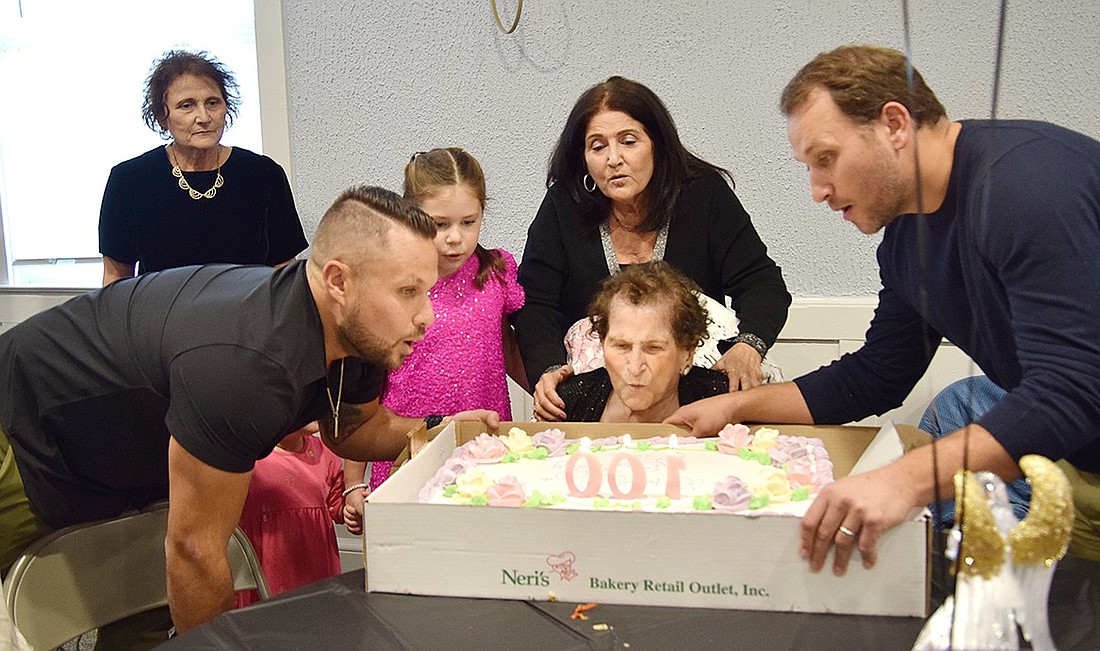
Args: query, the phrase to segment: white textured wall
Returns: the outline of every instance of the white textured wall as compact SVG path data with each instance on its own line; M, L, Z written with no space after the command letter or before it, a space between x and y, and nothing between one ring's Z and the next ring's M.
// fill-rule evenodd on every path
M547 158L574 100L585 88L615 73L647 83L668 104L688 148L733 172L739 194L796 296L851 296L877 293L874 250L879 238L862 236L832 212L811 202L803 168L791 159L783 121L776 107L779 93L790 76L816 53L853 41L904 47L901 2L792 0L786 2L611 0L528 0L517 32L506 36L495 28L487 0L399 1L337 0L285 0L286 44L291 142L298 206L310 234L330 201L346 186L362 181L399 190L403 167L413 151L458 143L474 153L486 169L491 199L481 241L521 254L527 226L542 199ZM1100 137L1095 110L1100 104L1100 3L1095 0L1021 0L1009 2L999 116L1047 119ZM914 61L954 118L990 116L998 2L920 0L910 3ZM515 0L499 0L501 12L511 17Z

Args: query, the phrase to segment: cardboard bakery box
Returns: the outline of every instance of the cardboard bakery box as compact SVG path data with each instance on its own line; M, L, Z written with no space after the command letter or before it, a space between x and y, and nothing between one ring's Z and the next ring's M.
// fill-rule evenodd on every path
M422 432L412 438L423 447L368 499L365 509L365 557L368 591L409 594L646 605L926 617L929 603L929 520L926 512L915 508L912 519L886 533L880 540L876 567L865 570L855 557L843 578L830 572L831 557L821 572L811 573L799 554L800 517L789 517L483 507L418 503L418 493L456 448L485 430L480 423L451 423L428 442ZM909 426L876 428L777 425L781 434L820 437L829 451L837 478L883 465L927 440L927 435ZM629 432L634 440L685 432L670 425L558 423L568 438L600 438ZM514 426L533 434L551 426L543 422L502 423L501 433Z

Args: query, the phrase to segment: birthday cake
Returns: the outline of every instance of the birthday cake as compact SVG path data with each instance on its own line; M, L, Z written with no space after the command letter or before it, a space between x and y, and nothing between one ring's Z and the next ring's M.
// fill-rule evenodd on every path
M517 427L502 436L482 434L457 448L419 493L421 503L576 509L638 510L642 511L803 515L817 492L833 480L832 464L821 439L783 435L775 429L761 428L754 432L744 425L730 425L713 438L665 437L633 440L629 434L597 439L567 439L563 431L553 428L530 435Z

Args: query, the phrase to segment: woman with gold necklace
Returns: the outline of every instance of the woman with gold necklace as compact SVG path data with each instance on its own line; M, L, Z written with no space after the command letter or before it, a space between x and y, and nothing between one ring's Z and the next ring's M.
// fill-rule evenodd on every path
M232 71L205 52L170 51L155 63L145 85L143 116L145 124L171 142L113 167L102 201L99 227L100 247L104 263L103 285L141 273L194 264L223 263L281 265L294 259L307 245L285 172L273 159L242 148L225 146L219 142L238 111L237 87Z

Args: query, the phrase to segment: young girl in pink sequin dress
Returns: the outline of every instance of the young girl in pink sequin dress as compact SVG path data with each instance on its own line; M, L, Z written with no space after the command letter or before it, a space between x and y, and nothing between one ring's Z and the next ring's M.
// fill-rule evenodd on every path
M515 346L507 316L522 307L525 293L517 280L517 265L512 255L501 249L487 249L478 244L486 195L485 179L478 161L462 148L452 147L415 154L405 169L404 195L434 219L439 230L434 241L439 254L439 279L429 292L436 320L399 369L390 372L381 402L399 416L424 417L435 414L446 415L473 409L489 409L498 412L502 421L512 419L506 377L506 350ZM376 487L390 475L391 463L375 462L372 466L370 486ZM521 368L508 368L514 378L524 378ZM518 353L507 355L511 359L518 360Z

